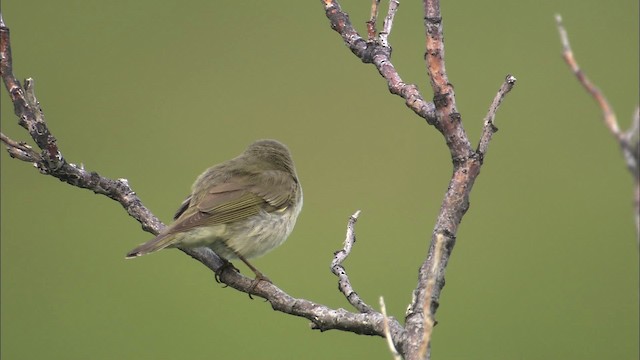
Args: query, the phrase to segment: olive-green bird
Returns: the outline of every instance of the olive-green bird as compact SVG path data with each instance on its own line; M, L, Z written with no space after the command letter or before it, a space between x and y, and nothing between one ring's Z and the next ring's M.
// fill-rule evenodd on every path
M303 193L290 152L284 144L274 140L260 140L253 143L239 156L210 168L200 175L192 186L192 193L182 204L174 216L174 222L167 227L156 237L130 251L125 257L133 258L171 247L208 247L221 257L227 260L239 258L260 278L267 279L246 260L261 256L283 243L292 231L303 204Z

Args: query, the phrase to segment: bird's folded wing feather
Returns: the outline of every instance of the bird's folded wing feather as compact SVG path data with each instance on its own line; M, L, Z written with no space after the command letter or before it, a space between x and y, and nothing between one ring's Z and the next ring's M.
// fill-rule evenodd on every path
M187 198L178 211L176 220L169 228L167 233L176 233L203 226L210 226L238 221L259 213L261 209L268 212L280 210L287 206L296 183L292 177L280 171L266 171L255 176L236 178L231 182L216 185L211 187L201 199Z

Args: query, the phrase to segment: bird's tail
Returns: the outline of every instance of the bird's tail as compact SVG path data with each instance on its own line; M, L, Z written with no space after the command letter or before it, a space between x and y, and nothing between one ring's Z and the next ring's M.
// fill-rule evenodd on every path
M161 234L156 237L140 245L126 254L126 259L130 259L151 253L168 247L172 245L175 236L172 236L175 234Z

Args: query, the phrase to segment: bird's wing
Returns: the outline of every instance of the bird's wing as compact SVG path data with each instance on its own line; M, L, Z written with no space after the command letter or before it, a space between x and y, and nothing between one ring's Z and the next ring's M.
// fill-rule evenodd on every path
M174 221L178 219L188 208L190 204L191 200L191 195L190 195L183 201L180 207L176 212L174 215L173 219Z
M272 211L280 211L287 207L290 203L298 185L297 180L287 173L279 170L268 171L262 172L255 183L251 188L251 191L264 199L267 203L273 207Z
M286 208L296 184L292 177L280 171L268 171L249 177L236 177L230 182L212 186L202 198L195 200L191 197L188 207L184 205L180 208L181 212L178 218L170 227L169 233L176 233L203 226L210 226L238 221L259 213L261 209L268 212L272 212Z

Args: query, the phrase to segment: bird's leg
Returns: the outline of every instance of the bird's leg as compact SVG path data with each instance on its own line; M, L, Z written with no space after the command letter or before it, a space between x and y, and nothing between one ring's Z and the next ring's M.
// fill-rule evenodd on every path
M238 254L236 254L240 260L241 260L253 271L256 276L249 289L249 295L251 298L251 294L260 281L265 281L271 283L272 283L272 281L251 264L242 256Z

